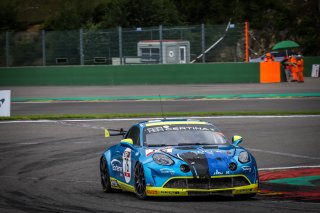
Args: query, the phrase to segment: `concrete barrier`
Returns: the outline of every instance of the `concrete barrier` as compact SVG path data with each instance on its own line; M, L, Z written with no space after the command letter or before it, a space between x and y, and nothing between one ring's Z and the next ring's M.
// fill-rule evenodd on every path
M0 68L0 86L30 86L53 85L128 85L151 84L199 84L222 83L258 83L260 79L259 76L259 63L214 63L212 64L196 64L152 65L133 65L111 66L71 66L37 67L26 67Z
M81 66L61 66L39 67L24 67L0 68L0 86L19 86L72 85L130 85L153 84L200 84L223 83L260 83L260 63L213 63L211 64L169 64L161 65L157 64L151 65L122 65L117 66L105 65ZM307 78L311 76L312 64L320 64L320 57L305 57L305 70L304 74ZM281 80L285 81L284 71L281 71Z

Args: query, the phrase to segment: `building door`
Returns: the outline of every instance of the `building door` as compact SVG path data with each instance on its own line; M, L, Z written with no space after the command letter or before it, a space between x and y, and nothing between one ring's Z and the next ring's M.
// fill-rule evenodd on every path
M179 63L181 64L185 64L187 62L186 55L186 46L180 46L179 48L180 52L179 50L180 54L180 58Z

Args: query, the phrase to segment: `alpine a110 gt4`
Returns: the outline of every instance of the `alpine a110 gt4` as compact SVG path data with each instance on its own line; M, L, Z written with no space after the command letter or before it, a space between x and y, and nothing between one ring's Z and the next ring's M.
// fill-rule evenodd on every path
M258 171L255 159L245 148L238 146L242 141L242 136L233 136L230 143L226 138L224 134L214 125L205 121L197 120L183 119L179 120L175 119L146 121L135 124L127 131L121 130L116 134L111 134L112 130L105 130L106 136L119 135L123 135L124 138L117 144L110 147L103 153L100 159L100 166L101 182L104 192L127 191L135 193L139 199L144 199L153 196L188 196L205 195L228 194L242 198L248 198L254 196L258 190Z

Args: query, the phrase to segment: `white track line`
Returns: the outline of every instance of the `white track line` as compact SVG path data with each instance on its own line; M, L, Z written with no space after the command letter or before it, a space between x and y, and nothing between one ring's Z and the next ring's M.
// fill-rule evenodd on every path
M41 142L20 142L22 143L18 143L16 144L23 145L34 145L41 144Z
M281 167L265 168L261 168L257 169L260 171L265 171L278 170L293 169L297 169L312 168L320 168L320 165L314 165L312 166L297 166L285 167Z
M258 149L250 148L246 148L247 150L255 152L260 152L270 154L285 156L287 157L300 158L315 160L320 160L320 157L316 157L300 155L290 153L286 153L274 151L270 151Z

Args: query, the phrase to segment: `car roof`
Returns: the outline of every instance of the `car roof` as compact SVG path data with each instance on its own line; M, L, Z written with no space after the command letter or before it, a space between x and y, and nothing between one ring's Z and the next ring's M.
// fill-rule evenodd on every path
M155 120L143 121L139 123L140 125L141 126L146 127L153 126L166 125L183 124L188 125L186 124L191 124L208 125L212 125L212 124L205 121L190 119L164 119L160 120Z

